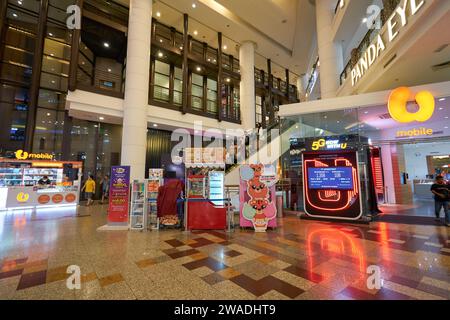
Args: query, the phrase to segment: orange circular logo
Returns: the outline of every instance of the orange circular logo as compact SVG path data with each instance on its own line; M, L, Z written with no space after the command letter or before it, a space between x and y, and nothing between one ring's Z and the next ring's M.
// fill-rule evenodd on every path
M50 199L50 196L48 195L43 194L45 195L40 195L38 198L38 202L41 204L45 204L49 203Z
M65 196L65 201L69 203L71 203L75 201L76 200L76 196L74 194L70 193Z
M60 194L55 194L52 198L53 203L61 203L63 201L64 197Z

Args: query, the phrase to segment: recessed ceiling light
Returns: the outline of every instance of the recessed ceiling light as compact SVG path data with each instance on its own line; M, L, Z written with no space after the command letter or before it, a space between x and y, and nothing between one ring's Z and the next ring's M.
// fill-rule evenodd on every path
M20 5L22 5L23 4L21 0L19 0L16 2Z
M104 120L106 118L103 117L99 117L99 120Z
M198 31L196 29L193 33L194 35L198 35Z
M180 50L183 50L183 46L180 46Z
M104 47L109 48L110 46L111 45L107 42L105 42L103 43Z
M47 112L47 116L50 116L52 114L48 113Z
M163 43L163 40L162 39L158 40L161 42L159 43Z
M438 100L441 102L447 100L445 99L447 98L442 98Z
M13 15L13 17L17 18L19 16L15 13L11 14Z
M53 33L49 32L48 35L52 37L53 35Z
M162 58L163 57L163 53L162 52L158 52L158 57Z
M158 127L158 124L153 124L153 127Z
M227 45L224 45L223 48L225 50L227 50Z
M158 11L156 14L157 17L161 17L161 13Z
M442 106L441 108L440 106L439 110L443 110Z
M226 78L226 82L230 82L232 80L230 78Z
M107 71L110 72L113 70L110 68L108 68Z
M366 23L367 22L367 18L366 17L362 19L362 23Z
M200 66L198 66L197 65L196 70L200 72L202 70Z
M196 4L194 3L192 3L192 8L196 9L194 8L196 8Z

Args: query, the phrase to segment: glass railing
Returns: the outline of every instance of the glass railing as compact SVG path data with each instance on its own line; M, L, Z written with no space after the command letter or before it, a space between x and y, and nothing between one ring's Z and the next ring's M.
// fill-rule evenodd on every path
M370 28L357 47L352 50L351 56L340 76L340 84L342 85L348 77L354 67L375 38L376 38L380 31L375 28ZM400 0L389 0L384 3L385 7L381 11L377 19L380 19L382 27L386 24L387 20L395 10L398 6L400 4Z

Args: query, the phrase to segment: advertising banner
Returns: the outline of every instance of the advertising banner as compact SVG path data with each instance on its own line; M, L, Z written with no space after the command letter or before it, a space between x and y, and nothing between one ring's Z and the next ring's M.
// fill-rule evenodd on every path
M268 227L273 228L277 227L275 199L276 192L275 187L277 180L275 166L259 164L257 165L243 165L240 169L240 227L253 227L256 232L265 232Z
M128 224L129 204L130 182L130 166L115 166L111 168L110 191L109 203L108 220L108 224Z

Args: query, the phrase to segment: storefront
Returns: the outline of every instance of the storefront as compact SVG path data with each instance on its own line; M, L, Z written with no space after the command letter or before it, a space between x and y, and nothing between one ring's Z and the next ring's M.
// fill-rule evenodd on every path
M51 154L33 154L18 150L16 153L16 159L10 159L0 158L0 210L23 209L30 209L47 207L76 206L79 202L80 179L82 174L82 166L81 162L68 162L54 161Z
M283 143L289 151L282 157L283 179L291 184L291 194L289 206L310 216L351 219L356 219L381 213L399 213L407 215L418 215L433 216L434 209L430 187L437 175L443 175L448 181L450 158L450 98L448 98L449 85L436 84L427 86L412 88L401 87L392 91L326 100L310 103L304 103L303 111L294 115L293 109L283 111L287 115L283 120ZM320 113L314 112L317 108L325 111Z

